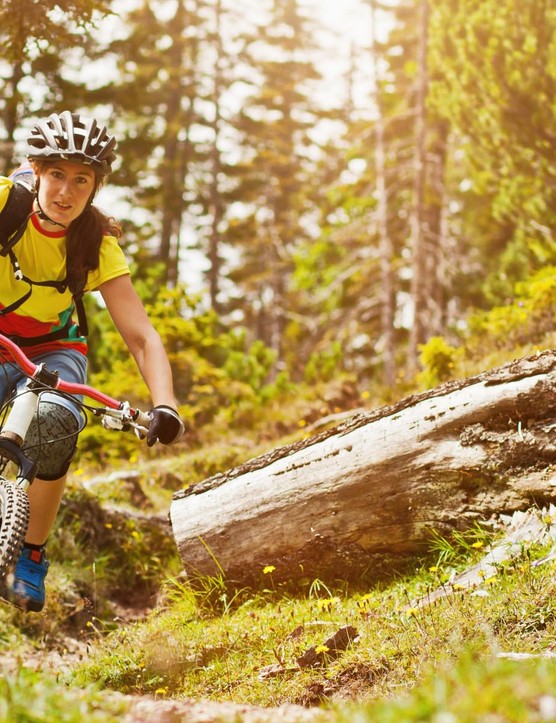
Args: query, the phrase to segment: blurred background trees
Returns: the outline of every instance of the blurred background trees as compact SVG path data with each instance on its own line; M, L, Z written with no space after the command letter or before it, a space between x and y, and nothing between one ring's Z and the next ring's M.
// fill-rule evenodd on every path
M274 385L274 389L349 375L360 390L371 389L380 402L424 378L423 364L435 364L435 348L454 366L458 357L448 350L473 348L469 334L496 337L505 317L494 326L494 309L505 308L515 325L515 303L534 297L550 318L551 292L538 296L540 271L545 289L553 277L556 176L556 8L542 0L357 0L357 13L367 32L341 57L347 39L321 27L318 4L293 0L96 0L5 0L0 9L0 160L4 174L21 160L25 130L36 117L67 108L94 114L118 135L120 159L110 187L98 200L125 225L124 244L140 290L170 348L183 400L196 409L216 388L221 402ZM125 362L125 351L114 348L102 308L96 308L91 339L92 369L105 375L107 360ZM533 333L548 333L550 325L533 323L529 343L540 343ZM335 55L343 70L331 79L328 70Z

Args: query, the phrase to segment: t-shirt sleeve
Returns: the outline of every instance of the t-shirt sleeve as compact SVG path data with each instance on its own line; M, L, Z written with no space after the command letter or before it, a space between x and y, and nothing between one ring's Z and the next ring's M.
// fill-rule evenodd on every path
M85 291L93 291L99 288L105 282L121 276L130 274L130 270L123 251L119 245L117 239L112 236L104 236L101 246L99 261L99 268L89 272Z

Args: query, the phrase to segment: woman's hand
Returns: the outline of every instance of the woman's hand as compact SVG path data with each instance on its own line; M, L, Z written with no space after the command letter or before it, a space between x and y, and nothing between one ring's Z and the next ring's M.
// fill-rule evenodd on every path
M165 405L160 405L150 410L148 413L151 419L147 436L147 443L149 447L153 446L157 441L163 444L170 445L177 443L183 434L185 429L184 425L176 411L172 408Z

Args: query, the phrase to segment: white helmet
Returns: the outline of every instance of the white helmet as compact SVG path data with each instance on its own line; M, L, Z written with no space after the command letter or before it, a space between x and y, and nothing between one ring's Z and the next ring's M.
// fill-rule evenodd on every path
M77 161L91 166L93 170L102 176L108 175L112 169L112 164L116 157L114 150L116 146L116 139L108 134L105 127L99 128L95 120L82 118L79 114L64 111L59 114L53 113L47 118L37 122L27 139L29 150L27 157L31 160L62 160Z

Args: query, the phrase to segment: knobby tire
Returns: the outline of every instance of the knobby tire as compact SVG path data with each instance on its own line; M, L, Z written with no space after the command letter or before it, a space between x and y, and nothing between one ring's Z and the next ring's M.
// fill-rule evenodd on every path
M14 483L0 477L0 581L3 581L17 560L21 551L29 523L29 517L30 513L28 495Z

